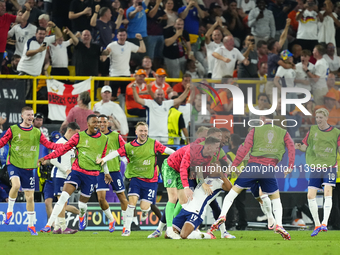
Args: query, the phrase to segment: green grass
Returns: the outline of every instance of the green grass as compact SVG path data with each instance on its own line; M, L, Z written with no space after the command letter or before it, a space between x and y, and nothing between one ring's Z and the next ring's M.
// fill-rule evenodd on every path
M152 232L146 231L133 232L130 237L121 237L120 232L110 233L105 231L99 232L79 232L73 235L54 235L51 233L41 233L37 236L32 236L27 232L0 232L0 255L15 254L19 254L23 255L30 254L57 254L61 255L72 254L105 254L134 255L146 254L165 255L169 254L182 255L195 255L202 254L207 255L226 254L232 254L236 255L245 254L249 255L258 254L264 255L269 254L273 255L283 254L287 255L304 254L317 255L332 254L339 254L340 248L340 231L334 231L322 232L316 237L310 238L311 231L290 231L292 241L284 241L279 234L275 234L269 231L233 231L232 234L236 235L237 239L220 239L220 233L216 232L217 240L167 240L163 238L149 239L145 238Z

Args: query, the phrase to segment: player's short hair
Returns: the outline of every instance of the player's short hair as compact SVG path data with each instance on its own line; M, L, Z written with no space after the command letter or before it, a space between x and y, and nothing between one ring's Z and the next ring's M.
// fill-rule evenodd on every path
M211 144L220 143L220 140L214 137L209 137L205 139L205 143L206 145Z
M83 101L81 102L86 105L88 105L91 101L90 95L88 91L84 91L85 92L81 92L79 95L79 99Z
M230 139L230 140L233 144L233 145L237 147L242 143L241 138L238 134L231 134Z
M221 128L220 129L221 132L226 132L231 133L229 132L231 131L226 128L223 127Z
M91 114L87 116L87 122L92 118L94 117L97 118L97 115L93 114Z
M267 42L263 40L259 40L257 43L257 48L261 48L263 45L267 45Z
M46 31L46 28L42 27L37 27L36 32L37 34L38 32L39 31Z
M302 49L301 56L311 56L312 54L310 50L306 49L304 49L303 51Z
M212 127L208 129L207 136L211 136L210 135L220 132L219 133L223 132L218 128L214 127Z
M75 122L70 122L67 126L67 130L71 129L72 130L80 130L80 126Z
M145 122L137 122L137 124L135 126L136 130L138 126L147 126L148 128L148 124Z
M208 130L210 129L204 126L200 126L197 130L196 133L198 134Z
M329 111L328 110L324 108L321 108L317 110L316 109L315 114L320 113L324 115L326 117L330 116L329 115Z
M267 45L269 51L272 51L274 46L277 41L277 40L272 38L268 40Z
M33 110L30 106L26 106L22 108L21 113L22 115L24 111L29 111Z
M104 16L107 10L109 10L109 8L107 7L103 7L101 8L100 9L98 15L100 17Z
M106 114L101 114L97 117L99 118L103 117L108 119L108 116L104 115Z
M261 99L259 98L263 96L264 97L266 97L268 102L270 102L268 95L265 93L260 93L257 98L257 100Z

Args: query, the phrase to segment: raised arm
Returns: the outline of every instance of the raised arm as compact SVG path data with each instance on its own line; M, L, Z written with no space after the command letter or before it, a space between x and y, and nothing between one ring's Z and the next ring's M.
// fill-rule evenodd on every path
M291 20L288 18L287 17L286 24L285 28L280 37L279 44L280 44L280 48L282 48L287 38L288 32L288 31L290 24Z
M156 4L155 5L152 9L152 10L149 11L147 15L149 18L152 18L156 15L161 2L163 1L160 0L156 0Z
M132 86L134 100L138 103L142 105L145 105L145 100L139 97L138 92L137 94L136 86L138 85L134 84Z
M69 11L68 18L71 19L76 19L83 15L89 14L90 15L92 11L92 9L90 7L86 7L83 11L76 13L72 12L74 11Z
M61 30L56 26L54 22L50 21L49 21L47 25L49 27L54 29L55 37L56 40L60 38L62 38L63 35L62 34Z
M137 40L138 39L140 44L139 48L137 52L140 53L145 53L146 51L146 47L141 34L137 33L135 36Z
M93 27L95 27L97 23L98 15L98 13L100 9L100 5L96 5L95 7L95 11L92 16L90 21L90 25Z
M29 18L31 10L30 5L27 3L25 3L26 10L24 14L21 17L17 16L16 17L16 23L21 23L23 21L27 21ZM21 7L20 5L18 10L22 9L21 8ZM16 0L14 0L17 4L18 4ZM12 0L11 2L14 4Z
M190 84L187 84L187 86L185 90L178 98L174 99L174 105L176 105L182 103L187 97L189 93L190 89Z
M64 33L68 35L69 35L72 40L74 45L76 46L79 42L79 40L67 27L64 29Z

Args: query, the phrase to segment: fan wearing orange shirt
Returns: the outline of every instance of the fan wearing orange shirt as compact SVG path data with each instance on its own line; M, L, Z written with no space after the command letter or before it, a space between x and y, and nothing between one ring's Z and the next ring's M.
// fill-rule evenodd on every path
M220 114L227 115L231 113L233 106L233 102L232 104L233 99L230 90L226 89L223 89L223 90L218 93L220 94L218 94L221 100L221 103L218 97L216 95L214 102L211 103L210 109L217 113L215 114ZM216 101L216 105L215 103Z
M167 83L165 81L166 75L167 75L165 70L161 68L157 69L155 74L156 80L151 83L152 88L151 88L154 93L155 93L157 89L161 88L164 92L165 98L168 99L168 92L169 94L172 90L171 86Z
M183 76L182 82L178 83L174 85L173 90L177 92L178 93L182 93L184 92L187 85L191 83L191 78L192 78L190 74L186 73ZM190 95L190 91L187 98L187 102L188 102Z
M315 108L315 110L322 108L324 108L328 110L329 112L328 120L327 122L328 124L333 126L338 125L340 124L340 109L337 109L336 106L336 97L332 92L328 91L326 95L324 97L324 105L317 105Z
M145 79L147 75L146 71L144 69L140 69L135 73L135 78L136 80L132 82L127 86L126 91L125 101L126 107L128 114L132 115L136 115L140 117L146 117L146 109L141 105L134 101L132 86L134 84L138 85L136 87L139 97L143 99L152 99L150 95L148 94L147 87L145 80Z

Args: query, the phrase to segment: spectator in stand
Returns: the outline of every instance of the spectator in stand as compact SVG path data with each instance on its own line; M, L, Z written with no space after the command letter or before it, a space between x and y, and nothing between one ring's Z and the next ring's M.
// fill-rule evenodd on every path
M129 19L129 24L127 28L127 35L128 41L137 45L139 44L138 40L135 36L137 33L141 35L144 42L146 46L148 44L147 33L147 16L146 12L145 12L149 3L149 0L133 0L133 5L127 9L126 14L128 21ZM134 59L140 63L145 54L133 54L132 57ZM145 53L146 51L142 52L138 52L141 53Z
M161 68L157 69L155 74L156 76L156 80L150 83L153 94L154 92L155 94L157 89L162 89L164 92L165 99L168 99L168 95L172 90L172 89L169 84L165 82L166 74L165 70Z
M328 120L327 122L328 124L333 126L340 125L340 109L337 109L336 106L336 97L333 93L329 91L326 95L322 96L324 97L324 104L322 105L318 105L318 103L315 107L315 110L317 110L321 108L324 108L328 110L329 112Z
M288 13L295 8L298 3L296 1L286 0L276 0L274 1L270 1L268 7L268 9L272 11L274 17L275 23L275 30L276 28L275 39L279 40L282 33L285 28L285 22L288 17ZM288 47L288 41L286 40L282 47L282 49L287 49Z
M241 45L241 43L245 38L245 28L242 19L239 15L237 9L237 4L236 0L231 0L229 1L228 2L228 7L227 11L223 15L226 21L228 28L228 29L236 39L236 43L235 44L238 49Z
M340 57L335 54L335 47L333 43L328 43L327 45L326 54L323 55L324 60L325 59L329 66L330 72L331 73L335 74L337 77L340 66Z
M8 38L15 36L15 50L14 54L21 56L23 52L24 46L27 40L35 35L37 27L29 23L27 23L27 21L23 19L20 20L22 21L18 23L20 24L15 25L9 30L8 34ZM22 16L24 12L23 10L19 10L17 14L18 17L22 17Z
M124 9L121 8L121 4L119 0L115 0L112 2L111 9L112 15L111 20L114 22L116 26L116 30L118 30L120 28L125 28L125 26L129 23L128 19L125 18ZM117 31L115 31L115 35L113 39L113 41L117 41Z
M205 70L201 63L197 60L188 59L186 63L186 68L185 72L186 74L190 74L193 79L196 79L203 78L205 73Z
M159 142L163 143L167 143L168 139L168 117L169 109L175 105L179 104L187 97L189 90L188 86L183 94L177 98L173 100L165 100L164 95L164 91L160 88L156 90L155 94L152 93L151 96L155 100L144 99L140 98L137 92L136 87L138 85L132 85L134 100L139 104L148 108L147 115L147 123L149 123L149 137L155 139L159 140Z
M117 35L118 41L112 42L106 48L110 50L109 54L110 62L110 77L130 77L130 68L129 63L131 56L131 52L138 53L136 52L144 53L146 52L146 48L141 34L137 33L135 37L138 41L139 46L131 42L127 41L127 33L125 29L119 29ZM110 85L112 89L112 94L113 98L117 98L117 93L119 87L121 91L121 94L124 98L126 87L129 82L127 81L111 81Z
M308 75L308 78L311 78L313 82L312 83L312 94L313 94L316 105L321 105L323 102L323 97L328 91L327 82L326 84L327 77L329 73L329 66L327 62L323 57L323 56L326 52L325 48L321 45L316 45L313 51L313 55L314 57L317 61L315 65L315 73L313 73L307 70L307 68L304 68Z
M152 69L152 61L150 57L146 56L143 58L142 65L143 69L146 71L147 77L151 78L155 78L156 76L155 72Z
M93 111L97 111L104 115L108 116L109 121L116 122L118 122L118 126L119 126L118 130L120 134L124 136L128 135L129 131L126 115L125 114L121 107L116 103L110 100L112 96L112 90L110 86L103 86L101 90L101 96L102 100L94 105Z
M253 35L248 35L245 40L245 46L242 50L241 53L245 53L245 52L249 51L248 57L249 63L248 65L244 65L243 63L240 63L238 73L238 78L258 78L258 73L257 75L258 69L258 57L257 52L255 49L255 40ZM241 87L245 87L247 86L243 86Z
M87 116L94 113L93 112L89 107L91 100L90 95L88 91L83 91L85 92L80 93L77 99L77 105L70 110L67 116L65 121L62 124L60 128L60 133L64 134L66 129L67 125L72 122L76 122L79 126L80 127L80 131L83 131L87 129Z
M212 77L214 79L222 79L222 77L227 75L232 77L235 65L238 61L242 62L246 66L250 64L248 58L251 48L250 46L243 54L236 48L234 48L234 40L233 36L226 36L223 40L223 45L216 49L212 54L215 59L216 57Z
M188 4L178 9L178 14L180 18L184 20L184 30L188 32L190 37L191 49L194 53L195 55L198 50L199 45L198 43L198 39L199 35L198 34L199 30L200 20L204 19L208 14L205 11L205 10L204 6L200 6L197 1L198 0L187 0Z
M336 46L337 48L337 52L340 52L340 27L338 22L340 22L340 2L336 2L335 4L335 8L334 11L338 18L337 17L337 22L335 19L334 22L336 25L336 34L335 36L336 44L334 44L338 46Z
M92 11L90 6L88 2L85 2L85 0L72 0L69 11L68 17L72 22L72 32L74 33L78 32L82 32L85 30L89 30L91 29L90 22L90 18L92 15Z
M292 47L293 60L294 64L296 64L300 62L301 62L301 57L302 49L301 45L295 44Z
M48 27L47 25L50 20L50 19L49 15L45 14L41 14L38 18L39 23L38 21L40 27L48 28L46 27ZM50 32L49 30L48 32Z
M147 33L148 35L147 54L153 61L155 57L158 60L162 59L163 55L164 40L163 33L163 28L167 23L167 15L163 9L160 5L163 0L150 0L148 7L149 11L147 15Z
M9 74L14 75L18 75L19 73L19 71L17 69L18 64L21 58L21 56L17 55L14 54L11 59L11 66L9 68Z
M258 76L261 81L263 81L260 85L259 92L261 93L265 93L265 87L267 82L267 78L268 66L267 62L261 62L260 67L258 70Z
M258 69L260 69L260 66L262 62L268 62L268 49L267 42L261 40L257 42L256 46L257 46L258 64ZM256 44L256 40L255 38L255 42Z
M56 42L50 45L48 53L50 55L52 64L51 73L49 74L54 75L69 76L68 64L68 60L67 47L71 46L73 44L73 40L69 39L68 41L64 41L62 37L58 39L57 38ZM44 70L47 71L47 69Z
M238 0L238 8L241 8L242 9L244 13L249 14L250 11L256 7L255 1L253 0Z
M286 23L286 27L282 34L280 38L280 41L273 39L268 42L268 50L270 51L268 55L268 76L267 74L268 81L266 85L266 93L271 101L272 99L273 92L272 90L274 86L273 80L276 75L277 67L282 66L286 69L288 69L294 67L294 64L288 63L284 63L284 62L280 57L279 52L280 52L285 41L287 37L288 31L288 29L290 25L290 19L287 19ZM278 95L280 95L280 91L278 91Z
M325 0L323 7L324 7L324 10L320 11L320 13L323 17L323 21L318 23L318 39L319 43L333 43L335 46L336 44L335 36L336 32L336 27L340 27L340 21L339 23L337 13L333 12L334 7L332 2L330 1L332 0Z
M291 27L293 31L294 37L296 36L296 31L297 33L299 23L298 22L296 19L297 13L298 11L302 11L302 10L304 6L304 1L302 0L296 0L297 4L293 10L288 14L288 18L292 19L291 20Z
M217 96L216 96L215 100L217 103L216 105L214 101L211 105L210 108L210 109L219 115L227 115L232 114L233 104L233 100L232 95L230 90L226 89L222 89L218 94L219 98L221 98L221 103L219 100Z
M173 91L178 93L179 94L184 92L186 87L189 86L190 86L191 82L191 78L192 78L190 74L186 73L183 75L182 82L178 83L173 86ZM190 95L190 91L187 98L187 102L188 100Z
M175 25L164 30L164 43L165 43L163 51L164 58L165 64L167 68L169 78L180 78L180 71L185 74L185 69L186 57L191 51L191 47L189 35L187 31L183 30L184 26L184 22L182 18L178 18L175 23Z
M3 56L6 49L7 37L9 29L11 24L15 22L20 23L25 20L25 21L29 19L28 18L30 14L31 9L28 3L25 4L26 9L25 13L21 16L17 16L6 13L6 2L2 0L0 0L0 22L1 26L0 33L0 58L1 62L3 60ZM0 73L1 75L1 70Z
M141 99L152 99L148 92L148 89L146 84L145 79L147 76L147 74L144 69L139 69L135 74L135 81L133 81L127 86L126 91L125 102L127 113L131 115L136 115L139 117L146 117L146 109L135 101L133 95L133 91L132 86L135 85L138 94Z
M209 16L205 18L204 22L208 23L207 24L207 28L209 28L215 23L220 20L221 22L221 24L226 25L226 21L222 15L223 15L223 11L220 5L217 5L219 4L215 2L210 4L209 12Z
M62 28L65 27L71 28L72 26L71 20L69 17L69 13L71 2L70 0L59 0L55 1L52 1L52 20L54 20L57 26Z
M100 57L103 54L100 46L91 42L92 37L89 30L84 30L81 35L81 41L68 29L64 29L64 33L70 36L75 46L74 51L75 66L76 76L98 76L98 68Z
M296 39L296 44L301 45L302 49L307 49L312 52L315 46L318 42L318 24L317 26L318 21L323 22L323 16L318 12L318 8L314 0L307 0L305 5L303 9L297 13L296 19L299 23Z
M219 47L223 46L222 39L223 39L223 35L220 29L218 28L223 27L221 19L217 18L217 20L209 29L205 35L205 42L207 54L208 70L208 78L212 78L212 70L214 70L214 67L215 59L212 55L213 52ZM232 35L230 33L230 31L228 35Z
M191 115L194 119L195 123L199 124L200 123L209 123L210 119L210 113L207 108L206 114L204 115L201 114L202 106L201 97L203 96L199 93L195 94L193 103L192 108ZM210 107L209 108L210 110Z
M257 0L257 6L255 9L251 10L248 16L248 25L251 29L251 34L254 35L255 39L255 44L257 45L260 40L266 41L270 38L274 38L276 33L275 22L274 17L272 11L266 9L266 4L265 0Z
M176 21L178 17L178 16L177 12L173 10L174 6L174 1L172 0L167 0L165 3L165 7L164 11L166 14L168 18L167 21L167 25L163 28L165 29L169 27L174 26Z
M30 15L27 22L36 25L38 24L38 19L41 14L43 14L43 11L37 8L35 0L26 0L26 3L28 3L30 7L31 11L30 10Z
M295 65L296 69L295 68L296 75L295 82L295 86L298 87L306 89L311 92L312 89L311 84L311 79L308 77L307 70L312 73L314 74L315 72L315 65L309 62L311 55L311 51L307 50L302 50L301 57L301 62L300 62ZM304 98L305 96L304 94L300 94L299 93L298 98Z
M267 94L263 93L260 93L257 98L258 100L257 99L258 104L254 107L254 109L259 110L268 110L268 106L270 105L270 100ZM249 119L260 119L260 116L255 114L251 112L249 112ZM255 121L251 123L253 124L251 125L260 125L260 121L257 122Z
M99 9L104 7L111 8L112 2L111 0L87 0L87 2L89 6L90 7L91 7L92 14L94 13L97 5L101 6L100 7Z
M328 92L330 92L334 94L336 99L336 108L339 109L340 107L340 92L336 86L335 85L335 80L336 82L335 75L331 73L328 76L327 80Z

